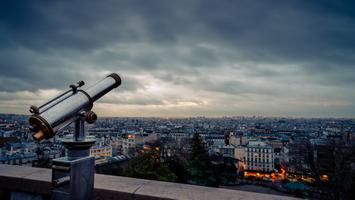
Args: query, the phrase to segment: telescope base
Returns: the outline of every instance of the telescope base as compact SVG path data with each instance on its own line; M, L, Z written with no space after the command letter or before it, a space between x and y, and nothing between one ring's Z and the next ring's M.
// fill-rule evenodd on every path
M86 139L83 141L78 141L80 142L69 140L62 140L62 143L67 150L67 158L70 160L79 159L77 158L85 157L90 155L90 148L95 144L96 140Z
M67 157L58 158L53 160L52 171L52 200L68 200L79 199L77 200L86 199L91 199L94 185L95 161L94 157L87 156L80 158L74 159L70 159Z

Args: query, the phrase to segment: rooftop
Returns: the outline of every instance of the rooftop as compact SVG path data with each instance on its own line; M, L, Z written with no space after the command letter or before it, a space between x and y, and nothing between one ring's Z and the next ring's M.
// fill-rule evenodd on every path
M200 199L207 200L216 200L220 199L227 200L233 199L244 200L279 200L283 199L287 200L296 199L291 197L266 194L218 188L206 187L191 185L165 182L139 179L124 177L95 174L95 178L94 199L118 199L126 200L131 199L144 200L148 199L153 200L181 199L182 200L196 200ZM0 165L0 199L5 199L15 192L21 192L46 197L50 197L51 183L51 170L48 169L8 165Z

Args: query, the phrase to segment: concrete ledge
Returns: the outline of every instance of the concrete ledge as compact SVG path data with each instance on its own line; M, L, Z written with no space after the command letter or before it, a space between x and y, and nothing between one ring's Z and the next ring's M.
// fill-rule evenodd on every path
M191 185L147 180L124 177L95 174L95 182L94 199L114 199L129 200L133 199L140 200L148 200L146 199L157 200L177 199L186 200L201 200L218 199L229 200L233 199L246 200L266 200L297 199L291 197L272 195L242 191L217 188L204 187ZM0 190L5 191L13 191L24 192L41 195L48 197L50 196L51 182L51 170L47 169L7 165L0 165ZM0 191L0 195L4 193Z

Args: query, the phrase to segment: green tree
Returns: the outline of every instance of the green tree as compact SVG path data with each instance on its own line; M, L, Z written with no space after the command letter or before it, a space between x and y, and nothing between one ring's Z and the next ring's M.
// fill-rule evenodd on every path
M323 194L322 199L353 199L355 182L354 183L355 176L355 172L354 168L355 164L355 145L346 145L333 141L329 141L327 145L327 158L326 162L314 157L315 147L309 142L306 144L307 150L305 157L306 163L311 173L310 172L311 177L315 179L313 186L321 190ZM321 176L324 174L327 174L330 180L326 181L321 180ZM327 165L323 166L325 162Z
M211 162L206 148L204 143L202 141L198 134L196 133L193 137L190 142L190 148L188 156L188 182L192 184L202 185L207 186L219 186L218 181L215 176L215 172L214 167Z
M152 150L144 151L139 155L140 156L135 157L130 160L127 168L124 173L125 176L154 180L167 181L174 182L177 180L177 176L173 173L165 163L161 163L159 158L160 156L159 145L158 143L156 144L151 144L150 149Z
M164 162L168 167L171 171L172 172L177 176L177 178L176 182L181 183L187 183L187 173L186 164L179 156L175 155L174 156L166 158Z
M225 157L224 159L223 157L223 162L221 165L220 176L221 180L221 184L226 185L230 184L234 184L237 178L237 169L235 165L235 161L233 158Z

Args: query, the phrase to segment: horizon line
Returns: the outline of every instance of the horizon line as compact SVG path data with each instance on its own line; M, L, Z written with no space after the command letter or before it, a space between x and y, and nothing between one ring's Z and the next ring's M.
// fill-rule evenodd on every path
M209 116L197 116L199 115L193 116L109 116L105 115L107 116L99 116L99 118L147 118L176 119L200 118L212 119L231 118L276 118L297 119L334 119L341 120L339 119L350 120L355 120L355 117L350 117L322 116L316 116L318 117L312 116L289 116L279 115L275 116L271 115L239 115ZM15 115L30 116L31 114L10 113L6 113L0 112L0 115Z

